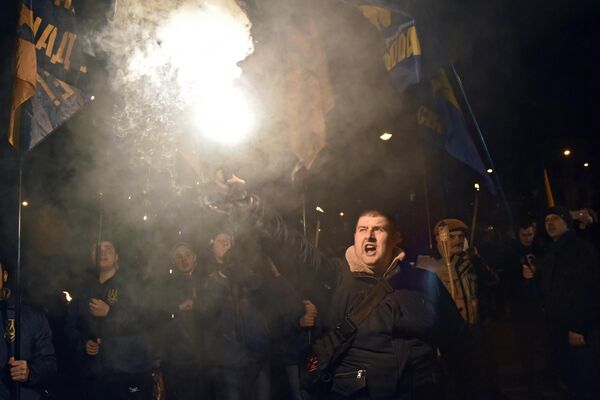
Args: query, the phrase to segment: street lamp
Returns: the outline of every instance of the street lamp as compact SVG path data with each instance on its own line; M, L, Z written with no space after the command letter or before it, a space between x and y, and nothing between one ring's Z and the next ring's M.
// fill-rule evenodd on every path
M571 151L570 149L566 149L563 151L563 155L566 157L569 157L571 155Z
M384 141L387 141L392 138L393 135L392 134L388 132L384 132L384 133L380 135L380 139Z

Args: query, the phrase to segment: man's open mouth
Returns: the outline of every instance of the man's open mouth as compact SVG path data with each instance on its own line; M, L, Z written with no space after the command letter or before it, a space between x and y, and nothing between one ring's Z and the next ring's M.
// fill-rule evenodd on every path
M376 250L377 248L375 244L368 243L364 245L364 251L366 255L374 255L376 254Z

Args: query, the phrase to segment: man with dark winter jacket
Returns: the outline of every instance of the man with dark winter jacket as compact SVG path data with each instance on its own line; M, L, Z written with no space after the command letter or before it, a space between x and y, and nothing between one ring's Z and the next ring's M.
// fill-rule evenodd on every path
M400 236L391 219L380 211L372 210L363 213L358 219L354 235L354 245L347 249L344 261L325 257L296 232L288 230L280 217L264 212L258 224L272 250L297 259L300 265L305 265L306 271L317 275L334 289L329 325L333 327L341 323L382 279L393 281L393 288L358 327L350 346L332 367L331 385L327 395L329 399L419 399L442 398L444 389L438 353L460 372L468 369L458 361L464 347L465 324L448 293L434 273L401 265L402 254L397 246Z
M546 231L552 240L543 259L531 265L523 264L523 276L528 279L539 278L543 306L548 323L556 362L567 384L568 391L576 399L596 399L600 397L600 304L600 267L598 255L594 246L576 236L572 229L572 219L570 213L562 207L552 207L546 213L544 222Z
M251 266L240 260L250 256L242 252L243 256L232 256L230 250L233 245L233 238L229 233L221 232L215 236L211 242L211 253L216 270L210 274L202 291L199 311L203 320L208 322L205 326L206 355L214 398L226 400L240 400L249 398L253 395L260 400L268 399L270 387L268 367L268 358L270 347L270 337L267 326L267 322L262 312L269 297L266 288L267 284L263 276L254 271Z
M504 266L509 304L521 363L522 374L531 397L539 396L536 392L536 385L542 385L542 371L547 372L549 365L547 365L549 356L548 341L544 340L546 336L546 331L540 300L539 285L537 280L525 279L522 274L523 265L535 265L537 260L541 259L543 255L542 248L537 237L537 230L535 222L531 219L525 219L519 223L517 238L507 249Z
M25 305L21 305L20 359L15 359L15 347L16 343L15 330L15 306L10 295L10 291L5 285L8 279L8 271L0 261L0 319L2 330L2 338L0 338L0 400L8 400L14 397L15 383L20 383L20 395L22 400L34 400L41 399L41 393L45 385L49 384L57 371L57 365L52 338L52 333L45 315Z
M165 382L168 398L176 400L191 400L202 399L205 394L205 377L197 372L204 370L203 325L198 312L198 302L206 278L198 269L197 255L189 243L185 242L179 242L174 246L172 255L175 267L167 284L164 314L162 318L167 320L163 343L164 351L164 360Z
M119 271L118 254L112 242L104 239L99 245L92 248L92 259L97 263L97 275L85 285L70 304L65 329L70 341L79 357L79 366L86 399L150 399L152 392L151 362L146 331L144 299L139 296L142 290L135 282ZM98 247L100 251L97 259L96 252Z

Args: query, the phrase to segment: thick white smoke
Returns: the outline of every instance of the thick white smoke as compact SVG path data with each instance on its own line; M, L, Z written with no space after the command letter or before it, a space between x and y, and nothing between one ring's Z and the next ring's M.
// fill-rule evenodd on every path
M252 125L252 114L244 94L235 83L242 73L237 64L253 52L253 46L250 31L251 24L244 12L234 0L191 0L175 1L153 0L120 0L108 25L99 35L97 44L107 56L110 85L118 98L114 100L114 111L111 129L136 150L133 164L147 164L154 169L171 171L180 135L200 133L218 140L233 142Z

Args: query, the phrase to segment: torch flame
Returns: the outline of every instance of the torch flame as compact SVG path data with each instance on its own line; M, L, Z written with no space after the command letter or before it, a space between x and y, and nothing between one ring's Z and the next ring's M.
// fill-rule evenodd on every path
M62 291L63 294L65 294L65 297L67 301L67 303L70 303L72 300L72 298L69 292L67 291Z

